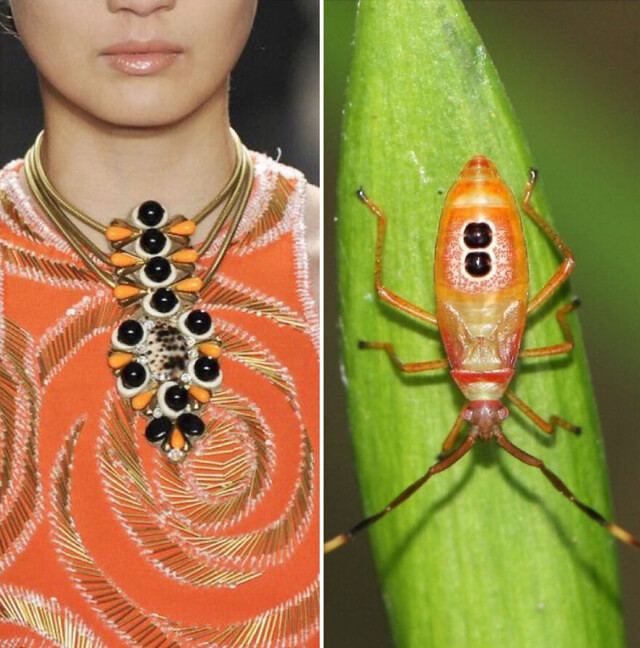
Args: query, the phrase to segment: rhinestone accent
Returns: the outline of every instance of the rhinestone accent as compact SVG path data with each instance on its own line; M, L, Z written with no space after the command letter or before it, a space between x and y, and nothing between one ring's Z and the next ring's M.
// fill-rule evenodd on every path
M173 462L176 463L180 462L184 457L185 455L182 450L175 449L171 449L167 454L168 459Z

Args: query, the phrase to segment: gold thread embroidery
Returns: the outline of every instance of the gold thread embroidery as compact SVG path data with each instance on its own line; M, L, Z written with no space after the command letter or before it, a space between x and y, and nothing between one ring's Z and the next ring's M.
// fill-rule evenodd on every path
M304 330L306 325L304 319L294 311L282 303L218 274L205 288L201 294L203 300L208 301L207 308L218 309L233 308L241 311L266 317L284 326L289 326L298 330Z
M99 639L78 616L60 605L55 599L49 599L38 593L11 586L0 586L0 622L16 624L33 631L65 648L106 648L105 644ZM16 643L15 646L36 646L34 642L30 644Z
M288 601L254 618L225 627L194 625L184 626L156 614L150 614L140 609L109 580L92 559L77 531L71 513L71 476L74 449L85 420L80 419L73 427L60 452L53 473L53 535L61 558L70 570L73 579L88 600L94 604L102 617L124 637L139 646L159 648L180 648L181 644L170 636L177 635L189 643L196 642L200 646L217 646L221 648L277 648L301 644L318 631L319 600L317 583Z
M9 639L11 640L6 640L1 644L2 648L50 648L50 642L46 640L39 641L35 639L27 640L29 639Z
M86 285L101 283L101 280L88 270L65 261L51 259L44 256L19 247L17 245L0 240L0 253L2 260L11 274L20 274L12 270L14 267L20 270L23 275L35 280L57 282L81 282Z
M275 187L268 205L261 216L253 226L243 237L238 243L238 248L243 248L249 246L279 224L283 218L287 202L290 196L295 191L295 185L292 181L281 174L278 174Z
M161 495L172 508L175 514L200 532L216 529L224 523L231 524L252 510L270 484L270 473L274 465L271 435L261 419L245 400L227 390L214 393L212 400L212 412L225 411L242 425L247 454L252 458L249 472L245 469L244 460L235 461L243 472L246 486L234 494L235 481L231 480L227 485L232 496L219 502L200 496L198 486L189 487L195 482L206 488L208 483L215 482L206 472L220 470L220 465L211 460L208 452L196 453L189 464L180 468L163 462L158 469L158 483ZM221 446L220 451L225 452L225 447Z
M166 620L159 615L149 614L142 611L107 578L91 557L75 527L71 512L71 473L75 446L85 421L81 418L73 427L62 448L55 466L52 479L53 485L53 537L62 559L70 571L72 580L78 585L87 599L94 604L106 622L128 639L140 646L159 648L180 648L180 644L170 637L166 630Z
M80 304L75 306L72 313L62 317L55 326L47 332L40 342L38 351L39 379L45 386L83 344L95 335L112 330L116 323L132 314L136 310L135 305L124 309L113 299L105 295L99 295L92 299L85 297Z
M261 567L277 562L281 562L287 557L301 537L305 534L309 524L312 505L313 456L309 440L305 435L303 441L302 462L296 488L288 506L280 517L270 525L259 530L234 536L213 537L198 537L191 532L190 541L196 543L200 551L215 557L222 557Z
M0 363L0 433L2 452L0 479L0 571L8 566L26 545L34 530L37 522L37 512L41 505L41 495L40 478L37 466L37 445L36 441L39 407L39 396L33 382L33 345L27 332L10 320L4 319L5 338L4 343L5 356Z
M104 423L109 443L101 443L101 469L106 481L108 491L121 519L154 562L175 576L197 586L212 585L233 587L249 580L259 574L239 572L249 565L254 569L282 561L307 530L312 506L313 455L309 439L303 434L301 468L294 493L281 516L268 526L252 532L220 537L204 535L193 528L193 512L197 511L201 519L204 513L211 514L215 504L209 502L203 503L199 493L194 494L181 478L183 470L162 462L165 473L162 481L164 489L168 488L168 476L174 483L169 487L173 496L178 496L189 514L188 523L175 518L171 510L165 510L157 504L142 471L135 442L135 432L129 424L131 411L109 396ZM225 449L220 434L224 429L209 424L209 434L192 460L197 463L193 470L204 467L210 480L215 475L223 482L227 481L227 474L219 475L221 464L215 461L215 454ZM236 515L241 511L240 505L250 499L241 493L239 498L223 499L222 506L217 508L216 523L227 522L221 528L228 532L229 522L220 513ZM242 457L230 463L232 469L250 470L256 462L254 456ZM233 561L234 570L213 566L212 561ZM210 451L214 457L206 457Z
M292 380L285 368L281 365L263 348L257 342L253 337L237 328L222 322L216 322L216 330L222 345L226 359L233 359L247 366L254 371L258 373L284 393L291 404L295 404L295 391Z
M35 241L40 242L44 241L38 233L31 229L21 216L17 208L14 203L5 191L0 190L0 207L11 221L13 221L15 225L30 238Z
M231 625L224 628L209 628L202 626L192 626L180 632L186 638L198 641L200 646L223 646L227 648L274 648L288 646L300 646L319 631L319 586L317 581L305 591L297 595L290 601L247 621Z
M152 561L171 575L195 586L216 586L235 587L258 576L258 572L216 566L198 556L185 540L192 534L186 527L171 518L170 513L162 510L155 500L149 484L145 478L135 442L135 432L130 424L133 413L128 404L114 397L112 391L108 399L103 425L107 433L107 439L102 439L100 450L100 467L106 482L107 490L121 519L125 523ZM172 527L173 534L168 533L162 526ZM212 438L209 432L205 440Z

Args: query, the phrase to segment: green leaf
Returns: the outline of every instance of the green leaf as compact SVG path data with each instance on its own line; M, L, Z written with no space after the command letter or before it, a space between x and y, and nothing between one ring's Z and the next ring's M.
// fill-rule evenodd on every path
M408 300L431 311L435 309L433 281L434 244L444 195L470 156L488 155L519 201L533 161L496 72L475 29L458 0L421 0L389 2L365 0L360 4L344 125L338 192L339 273L344 360L350 423L366 514L377 512L432 464L464 400L445 371L406 377L395 370L383 352L357 350L358 339L393 342L404 362L441 358L444 352L436 331L381 303L373 287L375 219L354 195L361 185L389 217L384 262L384 284ZM552 647L609 648L624 646L615 540L558 493L539 472L516 461L493 444L479 444L460 462L436 478L371 530L372 546L396 644L400 648ZM548 438L514 410L503 428L510 441L544 460L580 498L608 517L611 511L599 424L576 315L569 315L578 344L570 357L522 361L512 389L544 419L556 414L584 428L581 438L562 430ZM523 217L531 272L531 294L548 280L560 263L559 254L533 223ZM563 338L552 311L569 298L567 287L528 323L524 348L553 344ZM540 183L535 187L534 204L546 220L550 220Z

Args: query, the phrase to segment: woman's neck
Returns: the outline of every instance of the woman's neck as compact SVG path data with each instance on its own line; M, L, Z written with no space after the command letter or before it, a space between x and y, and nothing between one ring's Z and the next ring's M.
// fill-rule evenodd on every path
M45 133L42 150L43 166L54 187L71 203L100 223L107 225L115 218L126 218L134 207L147 200L156 200L165 205L171 215L193 216L219 191L231 175L235 159L235 149L229 129L227 90L223 91L180 122L159 127L120 127L97 120L68 105L60 97L43 89L45 112ZM194 245L204 239L215 217L211 215L202 221L192 239ZM102 235L85 225L79 224L83 232L105 252L108 247Z

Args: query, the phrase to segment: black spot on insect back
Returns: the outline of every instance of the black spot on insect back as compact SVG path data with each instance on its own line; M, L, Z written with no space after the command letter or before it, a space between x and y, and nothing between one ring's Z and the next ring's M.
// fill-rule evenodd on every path
M465 258L465 269L468 274L474 277L481 277L486 275L490 272L492 263L490 255L485 252L474 252L468 254Z
M479 223L470 223L465 227L463 240L466 246L471 249L480 248L485 248L492 242L492 232L490 226L486 223L483 222Z

